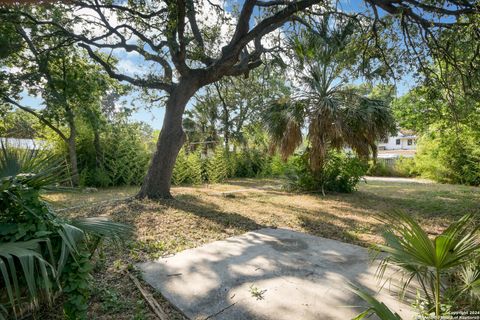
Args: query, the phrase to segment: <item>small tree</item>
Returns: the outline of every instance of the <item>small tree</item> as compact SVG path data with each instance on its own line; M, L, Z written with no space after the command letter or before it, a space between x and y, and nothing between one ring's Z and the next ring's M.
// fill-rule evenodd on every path
M219 145L215 150L214 155L208 160L207 165L207 175L209 183L218 183L224 181L228 176L228 157L224 149Z
M188 166L190 173L190 180L192 184L197 185L202 184L203 182L203 162L201 157L201 153L198 151L196 152L190 153L187 157Z
M175 185L180 185L184 183L188 183L190 179L190 170L188 160L184 150L182 149L179 153L177 157L177 158L173 172L172 179L172 183Z

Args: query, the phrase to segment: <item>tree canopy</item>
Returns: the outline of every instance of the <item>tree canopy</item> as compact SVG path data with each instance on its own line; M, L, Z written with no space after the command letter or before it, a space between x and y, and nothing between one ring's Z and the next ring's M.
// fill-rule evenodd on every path
M25 5L1 5L0 10L1 19L34 31L40 39L57 38L58 47L74 45L83 48L94 61L103 67L109 76L154 93L161 91L165 98L166 115L153 159L139 196L154 198L170 197L170 182L175 159L185 139L182 127L182 118L188 101L200 88L218 81L227 76L248 76L250 71L260 66L264 60L272 59L284 46L282 42L283 34L296 29L311 29L311 22L321 20L327 15L336 15L355 21L361 26L362 38L357 43L357 57L377 60L379 67L362 69L371 74L393 73L393 65L399 60L399 70L411 63L416 63L421 70L431 58L444 57L447 64L456 66L461 64L451 52L457 40L453 37L445 38L445 33L464 34L470 45L479 48L478 19L479 8L475 1L461 1L367 0L352 9L344 10L341 3L328 3L318 0L279 1L275 0L247 0L237 6L227 2L202 1L188 0L155 2L77 0L53 5L47 3L31 8ZM145 72L135 74L121 71L115 67L115 57L126 52L135 54L149 67ZM469 58L474 68L478 68L478 54L474 54Z

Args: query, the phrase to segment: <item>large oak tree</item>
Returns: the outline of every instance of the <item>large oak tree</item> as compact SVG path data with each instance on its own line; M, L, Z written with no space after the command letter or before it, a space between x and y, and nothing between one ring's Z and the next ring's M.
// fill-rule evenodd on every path
M328 11L356 18L360 16L371 25L371 36L376 39L385 19L392 17L403 31L405 44L414 48L422 46L421 52L413 51L418 55L424 54L424 49L443 48L435 40L440 29L465 26L465 31L479 32L472 27L473 15L478 15L479 9L475 0L444 0L440 1L406 0L365 0L366 8L358 12L348 13L323 0L245 0L238 8L228 1L224 3L214 3L210 0L124 1L74 0L67 3L54 5L64 7L69 19L53 17L46 19L40 15L23 13L21 7L4 7L0 12L5 16L19 11L22 18L39 25L49 24L76 41L78 45L86 49L91 57L104 67L110 76L121 81L125 81L147 90L162 90L166 97L164 122L150 167L138 196L142 198L169 198L171 176L176 157L185 139L182 127L182 118L188 101L201 88L228 76L248 75L249 71L261 65L262 59L272 48L267 46L264 38L276 30L296 24L306 24L305 15L320 16ZM109 59L99 54L99 50L136 52L146 61L152 63L151 72L137 76L120 72L111 65ZM219 27L223 33L222 42L216 35ZM214 19L213 23L207 23L207 17Z

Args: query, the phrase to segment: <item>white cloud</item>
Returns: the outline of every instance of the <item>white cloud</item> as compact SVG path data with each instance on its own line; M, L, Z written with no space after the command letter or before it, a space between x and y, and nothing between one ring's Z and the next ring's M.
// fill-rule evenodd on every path
M144 73L144 69L142 68L142 64L137 61L133 61L129 59L125 58L124 59L120 59L117 65L118 71L133 75L138 74L142 74Z

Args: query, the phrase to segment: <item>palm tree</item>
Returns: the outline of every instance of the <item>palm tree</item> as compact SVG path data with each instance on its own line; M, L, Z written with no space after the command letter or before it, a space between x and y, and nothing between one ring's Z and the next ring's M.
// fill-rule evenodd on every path
M0 293L0 320L5 319L9 312L15 316L27 309L37 308L40 302L51 301L60 290L64 281L62 272L66 264L76 260L83 250L88 250L91 258L102 238L106 238L121 239L131 234L132 228L123 224L108 221L104 218L83 218L68 220L58 217L53 211L40 197L40 191L54 187L65 176L65 164L47 153L36 150L22 150L1 144L0 153L0 283L6 290Z
M296 72L299 76L297 93L293 96L280 99L271 104L266 110L264 120L274 148L278 148L283 158L289 157L302 142L302 128L307 128L311 169L315 172L321 171L326 159L329 147L339 149L349 145L361 158L368 158L371 152L376 157L376 142L395 132L395 124L390 108L385 101L368 97L352 86L347 85L347 73L352 71L356 58L351 47L355 39L355 24L350 20L337 20L333 21L326 15L317 25L316 29L301 33L290 40L297 63Z
M195 151L199 146L203 153L203 154L207 154L209 149L213 150L220 140L218 131L216 125L220 118L219 112L217 108L218 101L216 101L209 96L197 98L197 102L192 109L186 111L186 115L183 121L183 126L186 133L187 145L189 145L189 151Z

